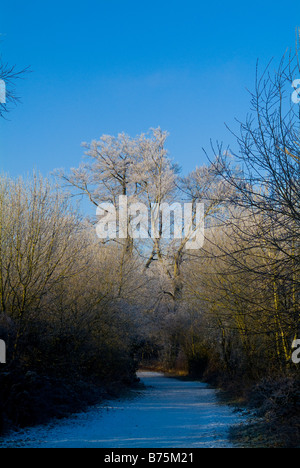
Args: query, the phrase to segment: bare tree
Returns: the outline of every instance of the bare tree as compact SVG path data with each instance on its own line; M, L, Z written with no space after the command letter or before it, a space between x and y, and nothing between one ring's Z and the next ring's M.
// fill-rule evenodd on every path
M239 218L233 217L230 222L230 233L236 244L236 248L225 249L223 254L239 274L248 277L252 284L256 284L257 302L252 311L261 315L261 319L255 323L260 324L261 333L271 333L276 344L276 354L281 365L288 365L291 354L291 343L299 331L300 323L299 297L300 291L300 246L299 242L300 216L300 167L299 162L300 152L300 107L291 100L295 79L300 75L298 48L295 54L290 53L284 55L276 71L271 71L271 63L261 75L257 69L255 90L251 95L252 114L247 117L246 123L240 122L240 133L236 135L239 150L230 156L228 151L224 151L221 145L212 149L218 157L215 167L216 171L233 189L227 198L228 203L238 208ZM233 161L237 161L241 168L238 174L233 170Z
M11 109L11 105L16 105L20 100L16 92L16 82L24 76L29 71L29 67L21 70L17 70L16 66L11 66L1 61L0 57L0 86L1 90L0 111L0 118L5 118L5 116Z

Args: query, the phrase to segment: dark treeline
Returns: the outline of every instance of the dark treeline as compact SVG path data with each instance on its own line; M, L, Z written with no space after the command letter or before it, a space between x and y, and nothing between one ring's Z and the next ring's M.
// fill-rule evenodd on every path
M7 365L0 368L3 423L26 424L39 421L42 415L60 414L70 401L76 406L83 395L87 403L99 394L99 387L105 392L133 383L138 365L185 373L214 383L259 408L264 430L276 446L299 446L300 403L299 366L292 361L294 339L300 339L299 321L300 213L300 106L291 100L291 84L300 74L298 54L284 56L277 71L272 71L272 65L262 74L257 73L255 90L251 96L251 112L236 136L237 148L235 152L217 144L208 155L208 162L183 178L165 149L167 134L158 128L134 138L121 134L116 137L105 135L85 146L86 154L83 164L69 173L58 171L59 187L36 175L30 181L14 180L2 175L0 183L0 337L8 343ZM101 240L96 235L96 219L82 219L71 203L71 194L87 197L95 209L105 202L118 206L120 196L126 196L130 204L142 203L155 220L156 209L166 203L204 203L205 241L202 249L190 249L191 232L184 232L180 239L166 239L160 236L137 239L130 235L133 223L142 230L141 221L128 216L125 239ZM160 235L164 230L164 219L160 219ZM193 222L194 229L201 220L195 218ZM171 225L172 232L179 228Z

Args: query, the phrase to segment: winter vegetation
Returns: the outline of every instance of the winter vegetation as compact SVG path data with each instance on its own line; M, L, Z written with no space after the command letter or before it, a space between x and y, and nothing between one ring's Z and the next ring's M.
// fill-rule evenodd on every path
M79 168L56 172L55 180L35 174L27 180L0 176L0 336L7 344L7 363L0 371L0 414L3 428L32 424L95 400L101 387L103 394L114 393L133 383L139 366L185 374L211 382L260 409L260 427L271 439L274 446L298 446L300 438L299 365L292 362L293 342L300 337L299 306L300 282L300 107L291 102L291 84L300 71L298 55L285 55L275 73L271 66L263 72L257 71L256 88L251 95L251 108L247 122L240 122L240 133L236 136L237 152L216 143L207 152L207 163L184 176L167 151L167 132L157 128L136 137L121 134L114 136L107 135L84 145L85 156ZM164 203L204 203L205 245L201 250L187 250L188 234L179 239L134 239L128 234L127 238L102 241L96 235L96 208L103 202L118 204L119 196L127 196L129 201L146 205L149 213ZM95 209L95 217L84 217L74 205L74 196L85 197ZM134 220L129 217L127 229Z

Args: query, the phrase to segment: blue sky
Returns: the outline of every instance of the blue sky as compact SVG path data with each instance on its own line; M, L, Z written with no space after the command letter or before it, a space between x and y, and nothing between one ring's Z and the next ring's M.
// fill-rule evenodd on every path
M295 4L255 0L251 2L223 1L206 2L190 0L183 1L89 0L82 2L58 0L32 1L11 0L1 4L0 11L1 53L3 61L22 68L31 65L32 73L19 83L17 90L23 102L9 114L9 121L0 121L0 170L15 176L31 173L34 168L46 175L56 168L69 168L79 165L83 153L81 142L98 138L103 134L117 134L123 131L133 136L158 126L170 133L168 144L169 153L182 167L184 174L205 161L202 147L209 149L210 139L235 144L224 123L236 129L235 118L243 120L249 109L249 96L245 88L253 89L257 58L265 66L272 57L279 59L286 49L294 45L296 28L300 24Z

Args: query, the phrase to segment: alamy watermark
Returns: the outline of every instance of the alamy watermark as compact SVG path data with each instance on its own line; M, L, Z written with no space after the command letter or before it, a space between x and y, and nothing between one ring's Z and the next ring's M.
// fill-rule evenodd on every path
M167 203L155 203L151 204L150 209L145 204L140 202L129 204L127 196L120 196L118 206L108 202L99 204L96 214L99 219L96 226L96 231L99 238L103 240L127 239L129 237L133 239L176 239L184 241L186 249L191 250L201 249L204 244L204 203L199 203L195 204L191 203L174 203L171 205Z
M0 364L6 364L6 343L2 340L0 340Z
M295 104L300 104L300 79L295 79L292 83L292 87L294 88L294 92L292 94L292 102Z
M296 349L295 350L292 355L292 362L295 364L300 364L300 340L298 339L297 339L293 341L292 345L292 349Z
M6 83L2 80L0 80L0 104L6 104Z

